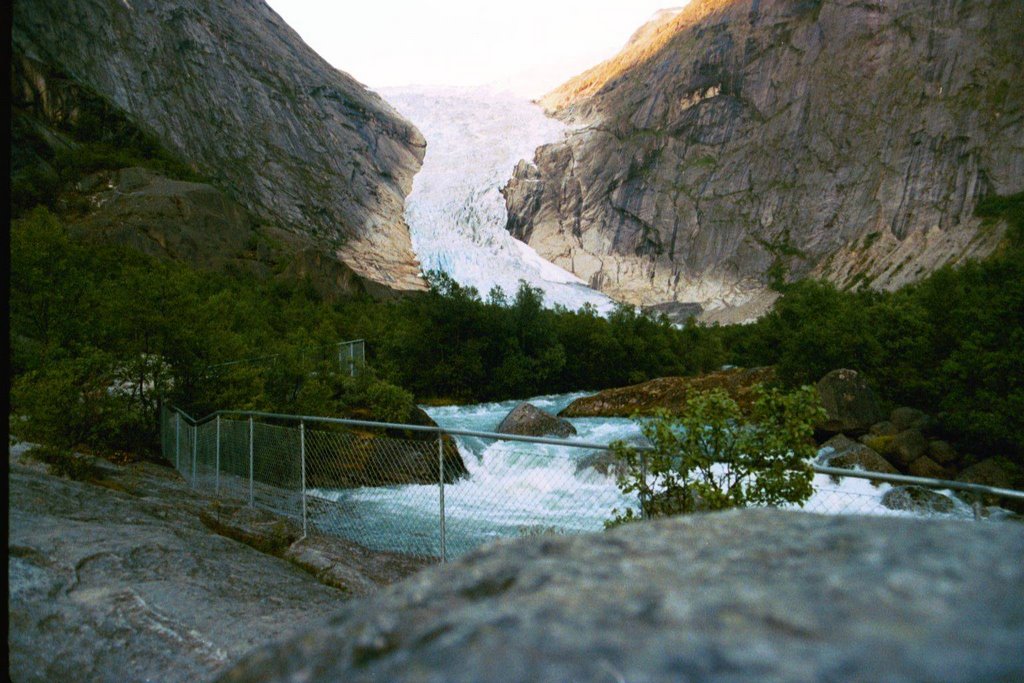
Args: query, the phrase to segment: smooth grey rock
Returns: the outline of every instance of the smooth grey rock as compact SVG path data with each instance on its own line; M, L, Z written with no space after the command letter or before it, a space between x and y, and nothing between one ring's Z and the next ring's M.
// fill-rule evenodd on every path
M541 409L529 403L524 402L518 405L506 415L496 429L497 433L533 436L542 436L551 435L561 437L568 437L577 433L575 427L566 420Z
M703 320L741 320L763 313L771 304L769 269L779 264L793 276L821 276L839 285L894 289L949 263L986 256L997 248L1003 229L988 232L973 212L980 197L990 194L1011 195L1024 189L1024 94L1016 87L1024 57L1019 8L1011 3L908 1L896 3L866 3L853 0L786 1L770 2L693 2L642 33L617 55L574 78L541 99L542 105L575 128L562 141L539 148L532 163L520 162L505 190L509 232L591 285L630 303L696 302L704 305Z
M827 414L825 420L821 423L814 426L817 431L828 434L842 433L850 436L862 434L883 417L879 400L862 375L856 371L848 369L837 369L826 374L816 385L822 404Z
M205 3L192 0L126 0L122 2L41 0L14 5L11 38L15 61L31 70L30 61L53 69L106 100L139 127L213 181L215 186L267 224L317 240L321 251L336 256L358 276L393 290L425 290L403 215L404 203L427 146L420 132L378 96L316 54L266 3L256 0ZM17 82L45 106L59 107L60 78L44 79L42 69Z
M493 544L446 566L429 569L364 600L348 603L325 628L308 629L303 635L256 650L220 679L225 682L416 681L530 682L543 681L870 681L881 680L948 681L1013 680L1024 676L1020 647L1024 634L1024 527L1014 524L812 515L798 512L754 510L686 516L629 525L610 532L573 537L547 536Z

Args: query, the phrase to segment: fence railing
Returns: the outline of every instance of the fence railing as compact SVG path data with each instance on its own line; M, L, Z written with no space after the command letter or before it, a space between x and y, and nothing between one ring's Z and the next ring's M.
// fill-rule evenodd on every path
M596 531L617 511L643 512L636 497L623 495L616 484L618 463L607 444L426 426L247 411L219 411L198 421L175 407L162 412L161 435L163 455L195 489L202 489L289 517L301 525L304 534L320 533L343 537L369 548L440 559L458 556L492 539L505 536ZM976 519L996 518L1010 513L994 504L1004 500L1024 504L1024 492L960 482L815 466L814 493L801 509L828 514L861 514Z

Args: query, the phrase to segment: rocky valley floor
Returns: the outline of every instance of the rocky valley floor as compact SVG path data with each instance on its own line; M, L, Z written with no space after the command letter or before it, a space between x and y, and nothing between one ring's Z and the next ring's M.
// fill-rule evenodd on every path
M332 539L313 538L296 542L297 531L284 522L254 513L246 516L244 507L219 504L189 488L174 470L143 462L122 467L101 462L98 476L91 484L52 476L44 466L23 456L24 445L11 448L9 478L9 674L14 681L208 681L254 647L313 626L338 610L350 597L366 594L423 566L415 560L367 551ZM273 555L214 532L211 526L265 548Z

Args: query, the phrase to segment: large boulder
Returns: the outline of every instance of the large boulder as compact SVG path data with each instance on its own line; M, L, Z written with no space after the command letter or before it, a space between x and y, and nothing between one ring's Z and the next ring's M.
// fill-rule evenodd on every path
M1012 489L1024 489L1024 469L1006 458L997 456L983 460L962 470L957 477L958 481L973 483L996 487Z
M312 626L304 634L256 649L221 679L223 683L305 681L473 681L477 683L534 681L829 680L1017 680L1024 676L1020 647L1024 634L1024 527L1017 524L816 515L793 511L745 510L679 517L630 525L607 532L574 537L546 536L495 543L447 565L430 568L367 599L347 603L328 624Z
M928 443L928 456L933 460L941 465L950 465L958 460L958 455L956 451L948 442L941 440L933 440Z
M566 420L541 409L527 402L523 402L510 411L497 427L496 432L504 434L532 436L547 436L568 437L577 433L575 427Z
M841 433L854 436L867 432L870 427L884 419L884 414L877 396L860 373L849 369L838 369L827 373L816 385L823 406L827 414L825 420L816 425L816 430L823 434L834 434Z
M666 377L624 387L609 389L575 400L559 414L564 417L631 417L635 414L651 415L658 410L666 410L675 414L681 414L693 392L722 389L746 411L750 409L755 399L754 387L773 381L776 377L774 367L760 367L751 369L731 368L694 377Z
M904 406L895 408L890 415L890 421L896 426L899 431L914 429L922 431L926 431L931 425L931 420L927 414L920 410L913 408Z
M948 469L943 467L926 455L920 457L908 465L908 473L913 476L938 479L948 479L951 473Z
M837 435L822 445L817 460L821 465L838 468L849 469L857 469L872 472L895 474L899 472L889 462L878 453L866 445L852 440L842 435Z

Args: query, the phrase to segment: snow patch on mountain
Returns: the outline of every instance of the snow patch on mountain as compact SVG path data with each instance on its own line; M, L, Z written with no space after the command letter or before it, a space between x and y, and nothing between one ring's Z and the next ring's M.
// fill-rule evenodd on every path
M441 269L462 285L475 287L484 298L497 285L511 298L522 280L543 290L547 307L558 303L574 311L588 302L605 314L615 306L609 297L586 286L578 277L540 257L534 250L505 231L507 216L504 199L498 190L510 179L514 167L521 158L532 159L537 147L563 139L565 125L547 117L538 106L518 95L486 88L405 87L380 89L381 95L420 129L427 141L426 157L406 201L405 218L410 227L413 247L425 271Z

